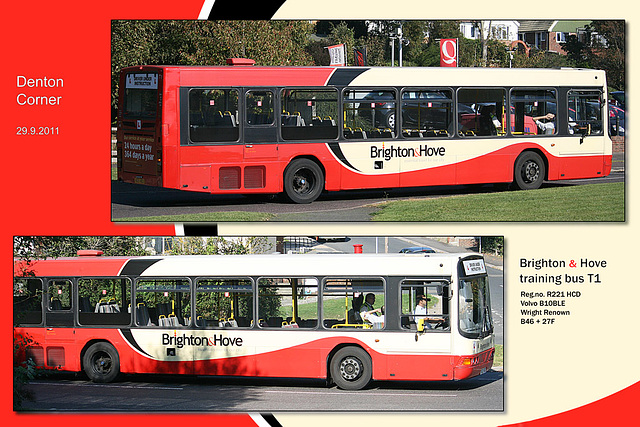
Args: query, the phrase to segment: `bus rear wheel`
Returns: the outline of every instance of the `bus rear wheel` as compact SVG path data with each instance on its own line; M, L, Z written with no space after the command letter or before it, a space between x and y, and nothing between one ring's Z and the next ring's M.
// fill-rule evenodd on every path
M319 165L310 159L300 158L291 162L285 171L284 178L284 189L287 196L292 202L300 204L310 203L319 197L324 187L324 175L322 170Z
M528 190L540 188L544 180L546 172L545 164L541 156L534 152L530 151L526 151L519 155L515 162L514 173L514 181L517 187L522 190Z
M82 360L84 370L89 379L97 383L105 383L114 381L120 372L120 367L119 356L116 350L111 344L104 342L99 342L90 346L85 353Z
M338 388L346 390L359 390L365 387L370 381L372 377L372 363L370 357L367 352L358 347L346 347L337 351L331 360L330 369L331 377Z

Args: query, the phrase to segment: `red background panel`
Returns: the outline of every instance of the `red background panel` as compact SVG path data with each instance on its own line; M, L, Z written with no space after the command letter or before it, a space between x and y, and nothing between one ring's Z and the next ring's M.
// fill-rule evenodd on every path
M12 236L17 235L165 235L174 233L174 225L115 225L110 222L110 178L111 174L110 121L110 25L112 19L192 19L198 16L204 0L154 1L62 2L35 0L28 2L11 1L3 3L4 19L0 32L3 42L3 61L0 81L3 153L0 177L3 187L3 224L0 236L0 260L5 283L12 273ZM97 416L84 414L38 414L18 415L13 412L9 388L13 381L8 343L10 334L11 310L3 310L1 320L5 338L0 381L4 385L5 397L0 404L1 411L9 425L26 424L84 426L97 423L131 425L160 425L173 424L255 426L249 415L184 415L110 414ZM599 425L625 425L635 417L635 403L640 397L640 384L636 384L615 394L574 410L522 424L534 426ZM18 88L17 75L32 78L60 78L65 81L62 88ZM31 96L62 96L58 106L19 106L16 98L22 93ZM17 136L18 127L41 127L58 128L57 136ZM6 286L5 301L11 299ZM509 395L507 402L518 397Z

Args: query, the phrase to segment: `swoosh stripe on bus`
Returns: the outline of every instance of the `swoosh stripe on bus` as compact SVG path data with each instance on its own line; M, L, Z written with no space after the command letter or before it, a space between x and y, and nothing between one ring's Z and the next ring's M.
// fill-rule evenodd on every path
M150 355L142 349L133 336L130 329L119 329L120 333L130 346L142 354L148 357L152 358L152 356Z
M346 166L350 168L355 171L360 172L360 170L359 170L352 165L351 164L346 158L346 157L342 151L340 146L338 142L329 142L327 144L329 148L332 152L335 157Z
M365 67L349 68L340 68L338 67L328 80L327 85L347 86L356 78L369 69Z
M132 275L136 276L141 274L143 272L148 268L160 260L160 258L155 259L132 259L127 262L120 271L119 275L124 276Z

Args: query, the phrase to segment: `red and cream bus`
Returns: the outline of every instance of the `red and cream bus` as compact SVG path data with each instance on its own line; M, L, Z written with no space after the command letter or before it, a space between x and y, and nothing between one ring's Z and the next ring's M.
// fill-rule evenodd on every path
M250 60L232 59L227 67L144 66L126 68L121 71L117 131L118 179L126 182L218 194L284 193L295 203L309 203L325 191L487 183L513 183L521 189L536 189L546 180L603 177L611 172L612 144L608 134L605 71L578 69L535 69L332 67L257 67Z
M84 371L94 382L110 382L121 373L159 373L261 377L289 377L327 379L344 389L360 389L373 380L431 381L436 380L460 380L483 374L493 366L494 339L488 275L482 256L476 254L314 255L238 255L143 257L104 257L95 251L82 251L78 257L40 260L28 264L15 260L14 299L14 334L17 341L30 343L17 357L17 364L29 358L39 367L67 371ZM422 296L429 302L421 311L415 311Z

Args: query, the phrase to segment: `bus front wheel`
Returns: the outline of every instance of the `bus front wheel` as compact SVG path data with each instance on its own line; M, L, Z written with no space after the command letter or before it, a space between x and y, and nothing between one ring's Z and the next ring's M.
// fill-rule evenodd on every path
M104 342L97 342L90 346L85 353L83 357L83 367L86 374L92 382L101 383L106 383L115 380L120 371L120 367L119 356L116 350L111 344Z
M284 178L284 189L287 196L292 202L301 204L310 203L318 198L324 187L324 175L322 170L318 164L310 159L300 158L291 162L285 171Z
M372 363L370 357L367 352L358 347L346 347L337 351L331 360L330 371L332 379L338 388L346 390L359 390L365 387L370 381L372 377Z
M545 178L546 169L544 161L539 154L531 151L527 151L520 154L516 160L514 170L514 181L517 187L522 190L528 190L540 188Z

